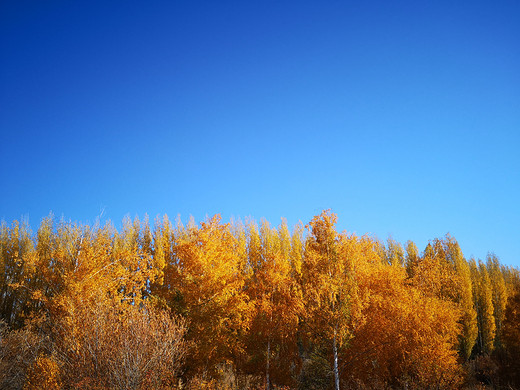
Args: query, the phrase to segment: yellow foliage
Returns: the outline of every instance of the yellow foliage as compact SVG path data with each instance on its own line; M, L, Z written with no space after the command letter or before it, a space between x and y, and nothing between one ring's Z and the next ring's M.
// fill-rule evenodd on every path
M221 225L219 215L202 223L200 228L193 225L187 228L178 227L175 233L174 253L164 271L164 284L168 288L159 288L157 292L175 311L190 318L189 339L195 341L190 357L190 369L197 371L224 362L243 352L243 347L239 335L247 330L250 320L251 312L247 296L243 290L245 279L245 259L241 254L242 243L232 232L229 224Z
M345 364L352 379L359 378L367 382L375 380L402 386L411 381L422 386L434 383L441 388L452 388L461 381L461 372L457 362L456 343L459 327L458 323L459 313L455 306L437 298L425 296L418 290L407 285L404 270L390 266L368 263L363 276L360 280L362 294L369 298L364 312L365 320L355 335L346 354Z
M311 220L306 229L299 223L290 233L285 220L276 228L267 222L222 224L219 214L197 225L192 218L188 224L172 226L166 215L151 228L147 219L125 219L120 232L110 224L89 226L45 218L34 236L25 223L0 224L0 314L2 322L0 342L0 387L49 388L178 388L181 365L187 388L218 389L313 386L346 386L362 388L457 388L461 382L461 362L479 354L506 347L511 355L519 345L515 325L518 296L513 294L520 278L518 270L503 267L492 254L486 263L465 260L458 244L451 236L433 240L420 256L414 242L408 241L405 249L391 238L385 243L369 237L336 232L336 215L326 210Z
M29 369L27 373L26 382L24 386L24 390L56 390L61 389L60 371L59 366L54 357L48 357L41 355L37 359Z

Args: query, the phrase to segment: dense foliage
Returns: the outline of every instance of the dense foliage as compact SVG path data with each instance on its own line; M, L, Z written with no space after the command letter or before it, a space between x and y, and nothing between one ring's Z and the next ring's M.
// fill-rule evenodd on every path
M273 228L268 222L222 223L218 215L200 224L173 224L165 217L150 227L148 220L125 220L119 232L111 224L86 226L45 218L34 235L25 222L0 225L0 388L9 389L399 389L515 388L520 386L520 276L518 270L502 265L493 253L485 260L465 259L456 240L450 236L432 240L421 254L411 240L404 246L391 239L384 243L372 237L336 232L336 215L324 210L306 226L298 225L291 232L285 223Z

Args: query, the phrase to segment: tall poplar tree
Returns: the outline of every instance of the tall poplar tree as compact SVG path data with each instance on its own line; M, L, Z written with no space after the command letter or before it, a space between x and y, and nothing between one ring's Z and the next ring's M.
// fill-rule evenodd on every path
M502 345L502 331L507 302L507 294L505 280L497 256L493 254L488 254L486 263L492 292L493 309L494 309L493 313L495 320L496 333L494 343L495 348L500 348Z
M494 315L492 289L487 269L484 263L479 259L478 268L474 259L470 263L474 287L474 293L475 305L477 313L478 330L477 347L477 353L489 353L493 350L496 327Z
M220 364L236 360L244 353L242 335L249 326L251 312L247 296L244 291L244 276L245 258L242 253L242 242L233 234L230 224L221 224L219 214L203 222L199 228L191 222L186 229L180 223L177 228L173 253L165 269L163 287L159 290L163 299L173 310L189 319L187 339L194 344L189 357L189 368L192 372L203 372L214 373Z
M469 265L464 258L460 247L457 241L448 235L445 241L446 251L451 262L454 266L460 283L456 302L461 310L461 316L460 320L461 328L461 332L459 336L459 350L460 354L465 360L469 359L478 334L477 315L474 304L473 297L473 285L471 277L471 273Z
M340 390L340 375L339 368L340 350L346 346L353 334L353 325L361 307L352 263L344 246L346 236L337 233L335 229L336 215L325 210L321 215L314 217L308 226L310 233L306 241L304 263L302 269L306 307L308 314L308 320L316 335L320 334L331 343L332 350L334 385L336 390Z
M294 280L291 276L291 238L285 222L277 229L271 227L268 222L264 220L261 225L258 237L256 225L251 225L250 230L252 237L249 250L254 260L253 272L247 287L247 292L254 306L254 311L250 334L251 339L264 348L259 348L259 356L265 356L265 367L266 389L270 389L273 371L277 371L277 381L285 379L279 375L281 366L285 368L284 377L290 377L286 374L290 369L291 358L286 353L295 347L295 335L298 325L298 316L302 309L301 301L294 288Z
M406 244L406 248L405 265L408 277L411 278L414 276L414 272L417 266L420 259L418 252L418 249L416 245L413 241L409 240Z

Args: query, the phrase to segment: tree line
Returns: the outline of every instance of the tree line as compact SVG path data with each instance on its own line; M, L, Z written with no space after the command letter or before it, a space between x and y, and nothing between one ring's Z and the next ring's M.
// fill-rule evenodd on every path
M300 223L290 230L284 221L275 228L267 220L223 223L218 215L199 223L172 223L166 216L154 222L125 219L119 232L110 222L91 226L45 218L34 234L26 222L1 223L0 234L0 389L401 389L514 388L520 386L520 275L517 269L503 265L493 253L485 261L465 258L456 239L449 235L431 240L421 253L411 240L403 246L391 238L384 242L372 237L336 231L336 215L326 210L304 226Z

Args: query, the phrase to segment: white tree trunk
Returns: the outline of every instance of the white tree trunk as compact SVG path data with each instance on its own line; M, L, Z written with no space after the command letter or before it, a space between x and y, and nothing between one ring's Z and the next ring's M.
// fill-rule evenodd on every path
M333 346L334 362L334 368L335 390L340 390L339 367L338 369L338 357L337 336L337 330L335 327L334 332Z

